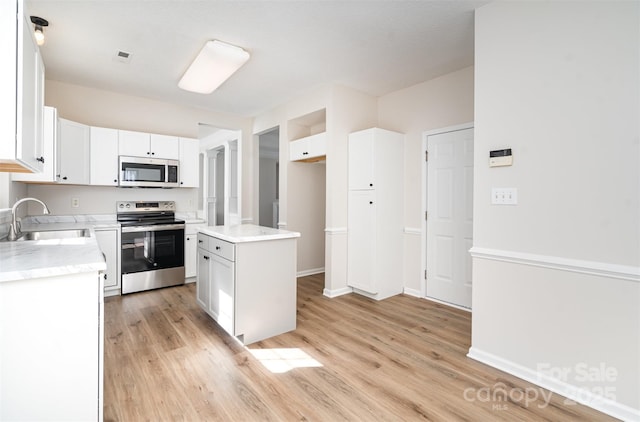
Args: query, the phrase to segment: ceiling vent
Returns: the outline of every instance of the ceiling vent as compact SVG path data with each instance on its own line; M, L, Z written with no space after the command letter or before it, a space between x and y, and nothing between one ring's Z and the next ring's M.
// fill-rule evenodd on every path
M131 59L131 54L127 52L119 50L120 51L117 51L115 59L118 61L125 63L129 63Z

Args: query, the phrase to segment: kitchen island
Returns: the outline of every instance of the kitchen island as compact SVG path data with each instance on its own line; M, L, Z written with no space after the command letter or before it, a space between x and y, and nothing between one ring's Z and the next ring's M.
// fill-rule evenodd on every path
M199 227L198 239L197 303L228 333L245 345L296 329L296 244L300 233L247 224L237 225Z

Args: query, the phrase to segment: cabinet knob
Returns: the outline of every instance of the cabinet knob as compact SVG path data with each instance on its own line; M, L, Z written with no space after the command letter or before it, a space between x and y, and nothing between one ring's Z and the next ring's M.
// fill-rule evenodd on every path
M303 155L308 155L308 152L303 152Z
M155 155L155 152L151 152L151 155Z
M216 246L215 248L216 250L220 250L222 248L220 246Z
M186 240L190 240L189 236L188 238L187 236Z
M44 157L40 156L42 157L36 158L36 161L38 161L44 164L45 161Z
M104 280L107 280L107 275L105 272L103 276Z
M202 257L206 260L209 260L209 257L208 256L204 256Z
M373 201L369 201L369 204L373 204Z
M203 243L203 240L198 240L198 243Z
M61 178L64 180L67 180L67 177L65 176Z
M116 183L117 183L117 179L114 179L113 182Z
M145 153L148 155L150 155L150 152Z
M372 187L373 187L373 183L370 183L369 186Z
M185 183L182 181L179 183L182 185Z

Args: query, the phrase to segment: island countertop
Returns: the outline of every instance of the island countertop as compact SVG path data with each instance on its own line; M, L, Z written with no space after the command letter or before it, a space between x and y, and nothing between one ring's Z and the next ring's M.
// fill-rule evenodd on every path
M198 228L198 231L204 234L233 243L254 242L259 241L274 240L300 237L300 233L296 232L266 227L250 224L242 224L238 225L208 226Z

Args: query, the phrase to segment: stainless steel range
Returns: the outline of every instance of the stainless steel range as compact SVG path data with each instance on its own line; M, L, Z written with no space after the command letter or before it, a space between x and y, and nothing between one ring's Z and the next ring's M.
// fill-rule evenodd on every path
M185 280L184 263L184 237L185 225L184 221L175 219L175 201L126 201L117 203L117 219L121 226L121 276L122 294L184 284Z

